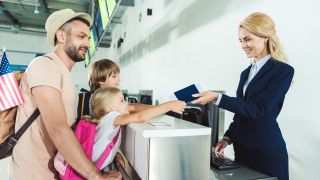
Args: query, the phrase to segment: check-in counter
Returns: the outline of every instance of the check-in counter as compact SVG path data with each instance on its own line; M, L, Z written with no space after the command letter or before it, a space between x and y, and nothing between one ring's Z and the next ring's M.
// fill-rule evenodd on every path
M130 163L134 168L140 177L144 180L180 180L178 179L185 180L206 180L210 179L210 147L211 129L206 127L169 116L164 115L144 123L131 123L123 129L122 150Z

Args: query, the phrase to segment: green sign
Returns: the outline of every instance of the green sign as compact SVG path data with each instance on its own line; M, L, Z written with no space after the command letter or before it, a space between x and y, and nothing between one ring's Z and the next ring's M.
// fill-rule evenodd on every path
M91 29L90 35L91 33L90 44L90 49L89 47L90 56L92 56L92 55L95 50L95 45L93 32Z
M89 67L88 66L90 62L90 60L87 52L85 56L85 62L84 60L85 64L85 67Z
M116 0L107 0L107 4L109 15L110 16L111 16L116 4L115 1Z
M99 0L99 5L101 17L103 28L104 29L105 29L108 23L109 19L107 12L107 10L106 1L104 0Z

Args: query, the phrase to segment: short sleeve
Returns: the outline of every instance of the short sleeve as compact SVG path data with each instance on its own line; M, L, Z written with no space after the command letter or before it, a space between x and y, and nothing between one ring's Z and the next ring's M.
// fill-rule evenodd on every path
M118 112L112 111L106 115L101 118L101 121L96 128L96 132L94 146L93 150L92 159L95 162L99 161L98 160L101 156L106 148L106 147L114 138L119 130L120 126L113 128L113 123L116 118L119 114ZM119 148L121 142L121 138L120 136L116 144L112 150L111 155L108 156L102 167L103 167L111 162Z
M49 59L45 57L42 57L35 59L29 66L26 73L27 73L28 88L32 88L38 86L49 86L54 88L60 91L61 93L61 85L62 75L57 64L52 60Z
M111 140L113 135L114 136L116 133L116 129L119 129L116 127L117 128L113 128L113 125L115 120L118 115L121 115L118 112L112 111L110 112L102 118L101 117L101 121L97 127L96 137L104 136L101 134L109 134L106 136L109 136Z

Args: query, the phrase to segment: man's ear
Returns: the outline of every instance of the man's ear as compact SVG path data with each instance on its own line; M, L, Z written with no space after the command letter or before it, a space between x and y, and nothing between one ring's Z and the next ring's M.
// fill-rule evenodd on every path
M66 34L62 29L58 29L60 30L57 30L56 35L55 33L57 40L57 42L62 42L63 44L66 40Z

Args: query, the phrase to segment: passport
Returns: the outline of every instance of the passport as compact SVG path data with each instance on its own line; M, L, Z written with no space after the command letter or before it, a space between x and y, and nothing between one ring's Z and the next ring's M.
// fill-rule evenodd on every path
M174 96L179 100L184 101L187 103L192 101L196 99L198 98L192 97L192 95L203 91L203 89L201 85L197 84L198 85L192 84L188 86L179 90L174 92Z

